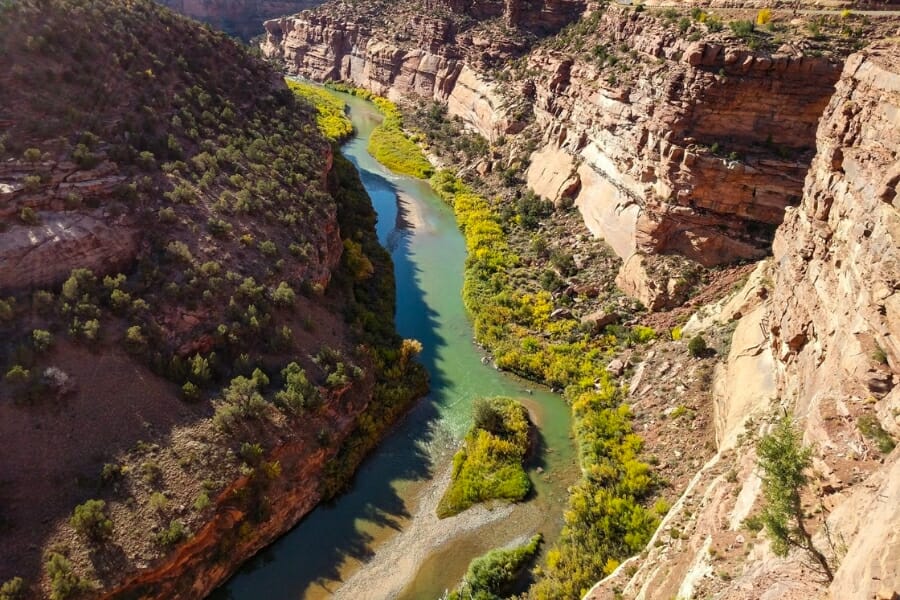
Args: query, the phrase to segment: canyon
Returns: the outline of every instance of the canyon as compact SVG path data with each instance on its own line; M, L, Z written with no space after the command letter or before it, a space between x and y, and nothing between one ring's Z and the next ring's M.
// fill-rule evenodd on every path
M445 102L449 114L460 118L491 142L522 132L532 111L530 129L537 138L525 177L532 190L555 203L575 202L591 232L607 241L628 266L620 281L631 293L653 309L678 304L684 295L666 293L667 281L634 285L655 277L651 263L660 254L676 254L708 267L764 257L787 206L798 203L815 144L815 128L840 72L840 56L814 56L787 42L773 51L752 51L719 34L694 42L655 18L615 6L602 10L592 6L582 20L591 24L579 33L578 48L596 43L595 51L616 59L603 61L564 44L559 49L543 44L525 56L525 43L511 44L484 24L459 31L451 17L412 17L401 24L328 10L268 21L263 54L283 60L287 70L313 79L348 81L392 99L420 98ZM487 70L483 66L522 57L514 67ZM572 5L570 20L582 6Z
M642 551L592 570L585 598L858 598L895 600L900 592L900 340L900 56L894 15L799 15L778 4L770 28L755 2L639 7L574 0L493 0L212 2L163 3L248 40L265 21L261 53L287 72L320 82L339 81L396 101L410 115L438 107L467 134L481 136L484 152L430 155L475 187L503 240L542 249L506 265L530 294L522 313L546 308L545 332L521 342L524 356L570 322L570 345L605 336L627 340L613 352L584 354L610 378L587 378L587 387L631 404L638 441L628 420L629 476L651 463L660 525ZM392 259L379 244L371 201L355 169L316 128L314 108L295 99L275 71L229 39L145 1L25 0L0 6L0 50L13 59L0 69L0 435L11 446L0 461L0 582L24 576L24 597L62 596L59 590L106 598L194 598L207 596L247 560L341 490L361 460L428 385L414 347L396 334ZM780 555L758 523L764 493L757 444L784 415L795 419L813 458L802 500L803 521L834 571L826 578L801 551ZM70 520L75 505L100 498L113 535L100 545ZM602 482L618 466L581 463L580 476ZM589 411L584 400L574 403L576 436ZM528 203L548 213L527 216ZM457 325L468 348L472 332Z
M8 447L0 460L0 576L3 598L130 597L193 598L206 596L243 562L340 489L383 432L427 387L427 376L394 330L393 265L375 236L376 217L357 174L317 129L314 108L296 99L279 74L232 40L148 1L28 1L0 6L0 51L9 58L0 69L0 432ZM72 515L87 509L103 526L103 535L88 533ZM391 373L384 372L382 352L395 357ZM348 253L364 270L350 270Z
M716 303L700 309L682 330L693 337L727 325L734 332L717 368L708 412L715 425L715 453L695 474L645 550L591 589L588 598L716 597L721 598L895 598L900 586L897 564L897 454L887 441L900 435L896 328L898 132L900 61L897 43L876 41L896 24L889 15L876 22L869 47L848 43L847 36L789 36L765 48L752 47L731 32L716 33L688 20L680 32L664 12L589 4L579 21L544 41L509 34L508 15L461 27L450 13L404 19L343 12L336 6L267 22L263 53L284 62L286 70L318 81L341 80L410 105L435 102L493 144L490 155L463 166L485 174L521 165L526 186L561 209L575 205L588 231L605 242L621 261L616 284L654 312L681 305L691 293L684 283L684 269L762 260L746 284ZM776 558L764 534L743 525L762 503L755 443L780 414L793 414L814 454L814 484L803 500L816 540L836 566L834 582L825 581L797 554Z

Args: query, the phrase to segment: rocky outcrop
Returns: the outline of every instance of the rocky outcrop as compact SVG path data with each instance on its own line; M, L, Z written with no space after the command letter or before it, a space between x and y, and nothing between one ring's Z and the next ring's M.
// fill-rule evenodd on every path
M838 507L828 520L833 532L847 541L848 551L829 590L832 598L848 597L889 598L900 589L898 521L897 506L900 496L891 478L896 478L896 454L873 474L864 494L844 476L852 457L827 419L832 405L855 422L869 418L894 436L900 434L900 298L900 161L900 48L896 44L877 47L850 58L818 132L818 152L811 168L801 206L789 212L775 240L774 253L779 268L768 318L782 397L794 399L795 413L807 418L807 437L821 446L828 474L835 478L833 504ZM859 435L854 441L861 457L879 456L874 441ZM871 495L876 488L885 495L878 499L895 508L886 510L874 506ZM846 519L847 514L868 514L867 519ZM865 551L876 543L877 551Z
M0 263L4 264L0 272L0 290L47 287L60 284L74 268L88 268L98 275L117 273L131 264L138 251L140 235L139 230L123 218L107 220L95 215L74 213L37 213L40 225L14 225L0 236Z
M840 65L827 59L803 56L787 46L770 55L741 48L739 43L691 42L652 18L610 7L597 20L597 46L615 57L619 47L630 47L633 65L628 72L595 60L573 59L567 51L543 50L529 57L529 69L535 76L535 113L546 146L532 157L528 180L577 177L575 202L592 232L607 239L623 260L636 250L648 253L678 253L708 266L766 255L774 228L781 222L785 207L798 202L814 144L816 125L840 71ZM571 160L557 159L561 170L549 174L542 156L567 153Z
M712 310L726 319L740 315L728 358L716 376L715 413L719 454L699 472L682 499L673 507L643 558L633 558L589 593L589 599L612 598L618 590L626 598L676 597L691 598L896 598L900 585L900 512L900 487L897 482L900 454L888 443L900 433L900 394L897 390L900 324L895 300L900 276L900 204L897 194L900 139L900 46L880 45L850 57L817 131L817 153L811 165L800 206L790 209L776 235L772 264L753 275L745 290ZM765 432L769 419L790 411L801 425L805 442L814 448L812 484L803 499L816 545L829 557L836 574L830 583L807 564L800 551L779 559L772 553L765 535L742 525L759 507L761 488L752 439ZM685 330L694 333L718 318L714 313L693 320Z
M185 600L205 597L230 576L245 560L285 533L322 500L322 482L326 475L326 463L335 456L356 425L358 416L365 410L372 395L372 382L370 377L329 397L327 409L315 417L321 428L326 427L335 442L326 446L316 443L308 432L275 448L269 455L269 460L278 463L284 476L276 478L265 492L271 510L264 522L255 522L246 507L234 499L253 493L254 482L247 476L242 476L219 494L214 515L204 526L176 551L103 593L103 599L154 598L170 600Z
M801 412L824 396L837 394L863 399L870 396L897 409L900 395L896 373L900 360L900 203L897 188L900 177L900 116L900 56L895 45L855 55L849 61L818 133L818 154L810 171L802 206L789 212L775 240L774 255L779 267L770 316L773 347L782 367L784 395L798 398ZM884 424L900 434L900 423L888 418ZM810 376L819 372L835 373L836 379Z
M263 21L280 15L289 14L309 9L321 4L324 0L159 0L163 5L192 18L209 24L230 34L248 40L263 33Z
M288 72L318 81L335 80L346 81L392 99L423 98L447 103L449 114L458 116L489 140L517 131L522 126L509 109L512 102L502 97L491 82L477 70L477 66L495 64L523 52L526 47L523 35L483 29L488 25L473 26L472 19L501 21L516 32L529 31L543 33L555 30L577 17L584 9L585 3L577 0L529 2L460 2L439 0L430 3L431 15L416 11L405 13L401 7L379 8L379 3L372 2L351 11L339 4L328 4L320 10L268 21L262 49L265 56L282 59Z

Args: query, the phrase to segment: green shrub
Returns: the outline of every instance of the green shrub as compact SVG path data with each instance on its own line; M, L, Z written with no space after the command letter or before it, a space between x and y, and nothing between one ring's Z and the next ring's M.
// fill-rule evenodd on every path
M90 590L93 586L87 581L74 574L71 563L67 558L57 552L49 552L44 566L50 582L50 600L65 600L86 591Z
M21 577L15 577L3 583L0 587L0 600L24 600L27 590L24 581Z
M259 390L261 383L259 379L250 379L240 376L231 380L229 386L225 389L223 397L216 405L216 410L214 416L214 422L220 429L231 430L241 419L252 419L259 418L264 414L267 404Z
M169 525L169 527L160 532L156 537L156 543L163 547L170 547L175 545L187 537L187 531L183 523L179 520L172 520Z
M884 454L889 454L894 449L896 444L888 432L884 430L879 421L874 415L868 414L861 415L857 422L858 429L866 437L875 442L880 452Z
M169 502L167 497L163 493L159 492L155 492L150 496L148 504L151 509L155 512L160 513L164 512L168 507Z
M81 143L76 145L72 153L72 158L79 167L83 169L92 169L101 161L101 157L91 151L87 145Z
M531 489L531 483L522 466L529 445L527 412L521 404L510 398L492 398L476 402L475 415L476 423L465 437L463 446L454 457L451 482L437 508L437 515L442 518L457 514L476 503L491 499L522 500Z
M690 339L688 343L688 349L690 356L697 358L702 357L707 353L708 349L706 340L699 334Z
M813 545L812 535L807 530L801 496L808 482L806 471L812 464L812 449L802 444L801 437L790 416L784 416L776 425L771 433L761 438L757 445L758 464L762 472L762 488L764 503L760 517L772 542L772 550L778 556L786 556L792 547L798 549L806 554L821 573L829 582L833 580L832 568L824 554Z
M198 512L202 512L211 505L211 501L208 492L202 491L198 496L193 505L194 510Z
M317 388L310 383L303 368L293 361L282 370L282 376L285 381L284 389L276 393L275 398L276 403L295 414L299 414L317 402L319 397Z
M182 385L181 391L182 399L188 402L195 402L201 398L202 393L199 387L195 384L191 382L187 382Z
M749 38L754 33L755 27L753 21L747 20L738 20L729 22L729 26L733 33L738 37L745 40Z
M26 207L21 208L18 215L20 222L26 225L36 225L41 223L40 219L36 212L30 207L26 206Z
M286 282L281 281L275 289L271 293L272 300L279 306L288 307L292 306L294 304L296 295L293 289Z
M20 365L15 364L5 373L5 380L12 385L25 385L31 381L31 372Z
M32 342L36 352L41 353L46 352L53 345L53 336L49 331L38 329L32 330Z
M106 513L106 503L102 500L89 500L76 507L70 521L70 523L76 532L94 542L102 541L111 537L113 525Z
M498 599L505 597L511 592L512 588L536 554L543 537L539 534L532 537L527 544L509 550L495 549L471 561L461 584L448 596L448 600L467 600L471 598L486 600Z
M41 161L42 155L41 151L37 148L27 148L23 153L23 158L27 163L35 164Z

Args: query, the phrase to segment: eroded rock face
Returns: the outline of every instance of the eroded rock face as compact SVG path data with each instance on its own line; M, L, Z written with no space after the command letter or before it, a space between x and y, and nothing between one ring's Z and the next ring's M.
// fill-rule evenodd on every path
M818 394L844 393L860 396L890 396L897 379L893 374L900 360L900 200L896 191L900 176L900 55L895 45L852 56L819 130L817 155L811 167L802 206L789 212L774 242L774 255L779 267L771 314L772 343L777 357L784 366L785 392L812 402ZM835 381L807 376L827 365L846 376ZM883 389L870 389L870 380L884 379Z
M543 49L529 57L529 67L535 76L535 115L544 135L545 147L533 156L528 181L570 178L571 166L558 159L560 170L549 174L541 156L565 151L577 162L580 190L576 202L592 232L607 239L624 260L635 250L650 253L677 253L709 266L766 255L774 228L780 223L786 206L798 203L815 140L816 125L839 75L840 65L823 58L803 57L786 48L770 56L712 43L692 42L677 36L650 17L609 7L599 20L600 38L611 47L629 47L642 59L641 73L620 82L594 63L571 59L566 53Z
M770 291L763 295L746 290L735 297L741 313L728 358L719 369L714 392L718 455L698 473L684 497L670 510L644 558L634 558L588 594L592 600L612 598L619 589L626 598L678 597L799 599L804 598L894 598L900 587L900 488L897 484L900 453L879 446L861 425L866 419L896 437L900 430L900 394L897 390L900 324L896 301L900 268L900 220L897 187L900 177L900 45L877 45L849 58L817 131L817 152L807 177L800 206L790 209L776 235L771 266L747 285ZM761 485L756 466L755 444L745 441L764 433L770 418L790 411L803 429L804 442L814 448L812 483L802 499L811 516L807 521L816 545L833 562L834 580L829 584L797 550L783 559L772 555L765 533L758 534L741 524L760 507ZM682 533L675 542L664 539L672 528Z
M324 0L159 0L161 4L192 18L208 23L214 27L247 40L263 33L263 21L277 16L306 10L321 4Z
M579 0L546 0L538 2L434 0L426 4L432 12L403 13L402 8L379 8L376 1L352 10L332 2L319 10L268 21L262 49L266 57L283 59L287 71L318 81L344 80L395 100L402 98L425 98L447 103L449 114L458 116L489 140L516 131L519 125L508 109L508 103L478 71L478 66L493 65L523 52L525 47L522 36L495 35L472 26L472 20L499 20L518 31L544 33L555 31L581 14L586 3Z
M0 236L0 290L28 289L57 285L67 278L74 268L87 268L99 275L118 272L132 263L138 251L140 235L139 230L122 217L111 222L95 215L70 212L66 213L38 213L41 223L35 226L14 225Z
M817 133L818 152L811 168L801 206L789 212L775 239L774 254L779 268L769 318L772 348L778 361L781 395L796 399L796 414L808 417L807 437L824 445L826 463L840 473L839 449L828 426L828 405L846 406L855 419L873 416L886 431L900 434L900 392L897 388L900 359L900 204L897 185L900 179L900 47L893 45L878 46L850 58ZM900 590L900 570L897 566L899 514L871 506L871 490L862 495L845 490L839 495L853 506L834 513L829 521L835 533L845 537L850 548L829 591L832 597L884 597L885 590ZM900 499L896 485L878 482L887 504L896 508ZM865 455L877 454L873 442L860 435L860 451ZM851 513L862 514L875 511L881 518L854 521L842 518ZM877 470L896 474L895 459Z

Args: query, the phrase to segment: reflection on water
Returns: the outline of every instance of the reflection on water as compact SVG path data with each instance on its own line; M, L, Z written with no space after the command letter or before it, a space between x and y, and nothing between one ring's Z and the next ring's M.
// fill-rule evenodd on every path
M365 151L368 137L381 118L371 104L345 94L358 135L342 151L356 165L379 217L377 228L379 239L393 255L397 285L397 327L401 335L423 342L422 361L431 374L431 391L391 433L363 464L347 492L332 503L318 507L294 529L250 561L236 576L210 597L217 600L329 598L346 578L410 521L419 493L448 462L452 451L470 424L470 404L477 396L504 395L523 398L541 430L541 447L528 465L536 488L529 502L518 507L507 521L450 542L426 561L403 595L410 598L433 598L456 583L472 557L538 529L552 539L559 531L566 488L575 478L568 409L559 397L538 389L531 396L524 391L534 385L506 376L481 362L461 300L465 246L450 209L437 198L425 182L388 173Z

